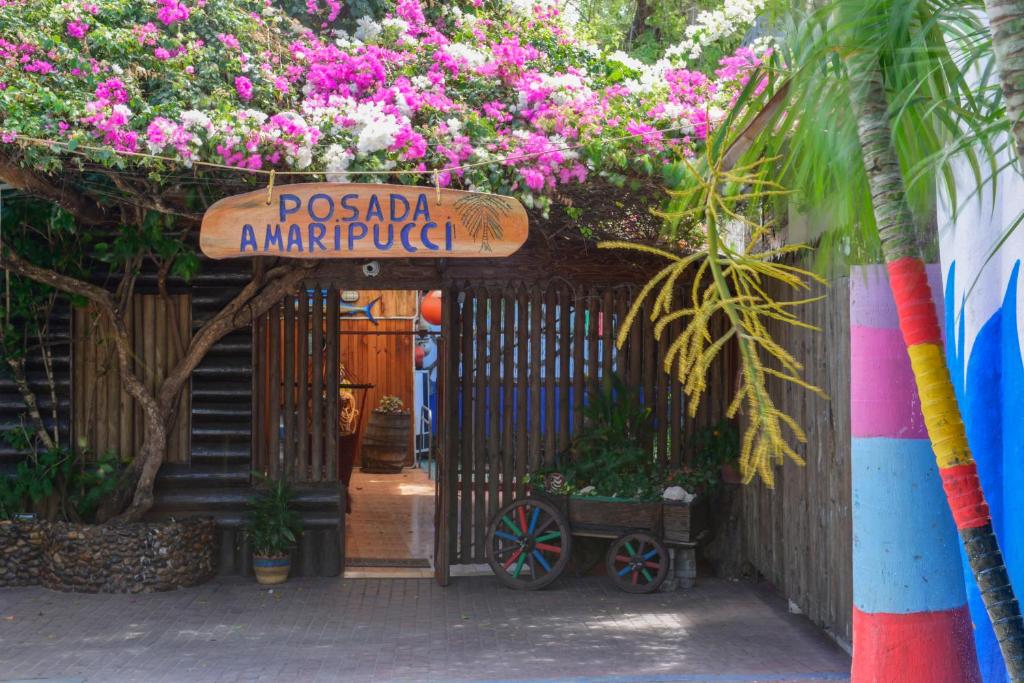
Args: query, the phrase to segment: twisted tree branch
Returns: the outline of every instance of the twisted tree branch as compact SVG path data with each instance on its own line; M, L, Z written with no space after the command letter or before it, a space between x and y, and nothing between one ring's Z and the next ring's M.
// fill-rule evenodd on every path
M97 225L109 222L102 209L95 203L86 199L82 194L59 187L40 175L19 165L6 156L0 155L0 179L15 188L44 199L50 200L69 212L81 223L89 225Z

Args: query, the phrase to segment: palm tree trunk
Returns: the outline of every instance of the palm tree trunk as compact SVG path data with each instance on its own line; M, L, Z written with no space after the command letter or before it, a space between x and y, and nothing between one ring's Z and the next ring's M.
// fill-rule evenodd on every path
M1024 165L1024 0L986 0L985 5L992 33L993 49L1005 99L1007 115L1011 122L1018 158Z
M857 117L858 133L872 197L873 208L903 336L909 354L924 417L946 496L972 571L998 639L1012 681L1024 681L1024 623L992 525L943 353L940 329L915 232L912 214L905 193L905 183L894 148L888 114L888 103L878 62L872 57L851 58L852 103Z

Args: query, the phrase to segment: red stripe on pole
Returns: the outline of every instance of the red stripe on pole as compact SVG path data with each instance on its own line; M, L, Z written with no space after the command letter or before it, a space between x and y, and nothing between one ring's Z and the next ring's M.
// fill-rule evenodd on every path
M949 610L901 614L885 613L867 613L853 607L853 660L851 680L856 683L880 682L919 683L980 683L981 678L975 653L972 625L968 609L966 605Z
M900 327L907 346L924 343L942 344L940 329L924 264L920 259L906 257L887 264L891 287L899 316Z
M940 474L952 514L958 530L982 527L991 521L989 509L982 491L975 464L971 463L938 469Z

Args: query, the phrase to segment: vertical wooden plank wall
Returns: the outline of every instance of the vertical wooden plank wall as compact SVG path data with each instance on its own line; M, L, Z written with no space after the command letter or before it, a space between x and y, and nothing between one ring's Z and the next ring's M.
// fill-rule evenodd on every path
M73 428L75 443L84 438L93 457L111 450L124 459L133 457L143 442L142 410L122 387L114 345L106 325L91 306L72 310ZM190 335L190 296L173 294L168 302L158 295L136 294L126 324L131 333L134 353L134 370L154 394L166 375L182 356ZM189 463L190 452L191 391L187 384L182 393L174 426L170 429L166 463Z
M253 441L254 467L273 476L287 475L297 482L337 481L338 436L340 368L344 368L347 381L375 385L366 392L365 412L359 418L364 429L370 412L384 395L397 395L410 409L413 402L413 319L382 319L376 324L362 317L346 317L327 313L340 310L340 290L327 284L308 282L300 295L287 297L256 321L255 329L254 367L256 392ZM410 292L373 292L360 292L366 300L381 295L384 300L375 314L415 313L415 294ZM408 465L412 464L413 442L410 434ZM364 390L355 390L358 408Z
M832 399L827 401L776 380L769 388L779 408L791 414L807 432L808 442L796 449L806 460L805 468L789 462L776 470L776 484L773 490L758 482L742 487L742 555L813 621L847 643L851 642L852 552L850 462L849 353L849 298L848 279L835 279L825 300L801 307L801 319L822 328L820 333L774 323L768 325L775 339L805 365L805 379L825 390ZM783 300L791 296L772 283L767 291Z
M410 422L416 418L412 414L414 397L413 348L413 320L390 319L380 320L378 326L365 319L342 319L339 323L339 359L349 382L374 384L374 388L366 391L365 412L359 416L361 428L365 430L369 415L385 395L393 395L401 399L410 413ZM410 429L410 444L406 464L411 465L413 461L412 429ZM358 409L362 397L362 389L354 391Z
M622 352L613 343L635 292L632 287L572 287L558 280L545 286L514 283L487 286L458 284L445 293L451 300L452 349L449 435L445 460L452 489L444 516L453 531L448 549L452 563L477 563L485 560L484 537L488 522L502 503L524 491L523 474L552 463L571 446L573 437L584 425L582 412L591 394L601 389L602 380L615 371L633 387L640 387L656 418L658 435L652 444L666 464L685 461L682 391L661 369L668 339L659 343L648 337L654 327L645 319L636 322L636 332Z

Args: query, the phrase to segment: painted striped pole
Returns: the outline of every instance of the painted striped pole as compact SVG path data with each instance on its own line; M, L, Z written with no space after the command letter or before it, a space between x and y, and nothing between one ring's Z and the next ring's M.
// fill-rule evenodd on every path
M895 302L885 266L856 267L850 274L852 471L853 505L853 682L972 683L980 680L964 586L956 524L943 494L942 481L921 409L911 363L930 356L911 350L909 360ZM928 343L941 355L941 340L937 326ZM939 284L938 267L928 275Z

